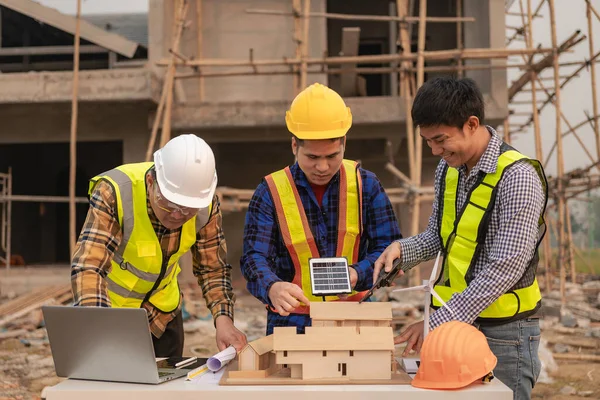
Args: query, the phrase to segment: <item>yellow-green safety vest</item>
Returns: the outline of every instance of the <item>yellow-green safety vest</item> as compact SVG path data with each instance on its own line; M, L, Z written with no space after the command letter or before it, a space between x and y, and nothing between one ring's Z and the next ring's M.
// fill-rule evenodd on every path
M292 282L302 288L305 295L311 302L323 301L323 297L312 295L309 265L309 258L319 258L320 254L289 167L276 172L265 177L276 211L280 232L295 267L295 274ZM336 250L336 257L346 257L350 265L358 262L360 239L362 232L362 182L357 162L349 160L343 160L340 170L339 188L338 235ZM345 301L360 301L367 291L359 292L353 291ZM309 306L302 304L291 312L299 314L309 314ZM339 296L327 296L327 301L339 301Z
M116 195L117 216L122 232L122 239L111 262L112 267L106 278L108 295L113 307L140 307L144 301L148 301L162 312L171 312L178 308L181 297L177 277L180 272L179 258L195 244L197 231L207 223L213 206L198 211L197 215L182 225L179 248L168 260L164 260L161 247L149 217L147 207L146 175L155 164L151 162L122 165L92 178L89 185L90 196L98 180L105 180L112 186Z
M513 164L522 160L530 163L538 174L542 183L547 201L547 181L540 162L529 158L503 143L495 173L481 174L477 184L471 190L463 208L458 214L456 209L459 174L457 169L446 166L442 179L444 186L437 199L441 207L440 224L439 230L445 257L441 274L435 284L434 289L446 303L453 295L466 289L471 277L470 273L485 243L485 238L488 230L489 218L494 206L498 185L504 174ZM535 277L539 256L537 249L523 276L508 292L502 295L482 312L476 320L481 323L506 323L533 315L541 305L541 295L537 280ZM538 247L545 232L544 207L539 218L540 235L537 243ZM432 296L432 307L439 308L442 304Z

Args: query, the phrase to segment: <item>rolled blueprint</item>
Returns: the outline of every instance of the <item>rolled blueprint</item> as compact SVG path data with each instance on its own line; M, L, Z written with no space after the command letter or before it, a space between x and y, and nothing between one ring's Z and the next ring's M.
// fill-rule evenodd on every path
M224 350L216 354L208 359L207 364L208 369L214 372L218 371L230 361L236 357L237 351L233 346L229 346Z

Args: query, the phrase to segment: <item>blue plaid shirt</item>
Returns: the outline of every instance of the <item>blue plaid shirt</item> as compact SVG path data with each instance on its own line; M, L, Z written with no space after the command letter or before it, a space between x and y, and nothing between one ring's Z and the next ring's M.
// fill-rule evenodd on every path
M247 282L247 287L251 294L266 304L272 305L268 297L269 290L275 282L284 281L291 282L295 274L294 265L283 241L277 221L276 212L267 184L264 179L257 188L249 204L249 208L246 215L241 270ZM371 289L372 283L373 263L391 242L402 237L392 206L380 182L374 173L360 168L363 187L363 233L360 241L359 262L353 265L359 275L355 289L359 291ZM305 175L296 162L290 169L295 182L321 257L332 257L336 255L339 192L339 171L331 180L324 194L321 207L319 207L316 197ZM306 326L310 326L310 319L308 315L292 314L287 317L268 311L267 322L267 334L272 334L274 326L296 326L299 333L303 333Z

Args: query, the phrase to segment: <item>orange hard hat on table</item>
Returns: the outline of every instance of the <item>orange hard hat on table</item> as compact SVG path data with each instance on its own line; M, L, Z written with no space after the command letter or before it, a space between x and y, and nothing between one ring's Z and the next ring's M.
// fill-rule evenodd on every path
M333 90L322 84L316 83L309 86L299 93L293 101L290 108L286 113L286 124L289 131L298 138L304 140L312 140L333 139L345 136L352 124L352 115L349 107L347 107L341 96Z
M420 356L420 365L416 375L411 384L415 387L427 389L457 389L465 387L489 374L496 367L497 359L490 349L485 335L472 325L459 321L450 321L441 325L428 334L423 343Z

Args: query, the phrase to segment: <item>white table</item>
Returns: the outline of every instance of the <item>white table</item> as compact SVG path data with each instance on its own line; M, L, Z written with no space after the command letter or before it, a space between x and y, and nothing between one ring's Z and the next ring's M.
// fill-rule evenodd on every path
M408 385L336 385L274 386L219 386L217 380L210 382L192 382L181 378L166 383L155 385L132 384L75 380L66 380L57 385L46 390L46 400L107 400L165 400L169 399L186 400L286 400L353 400L357 399L396 400L476 400L512 400L513 396L512 391L497 379L488 384L474 384L463 390L451 391L438 391L418 389Z

